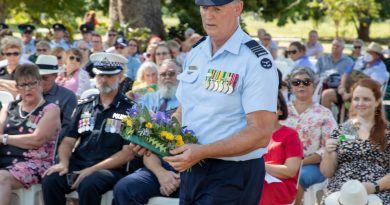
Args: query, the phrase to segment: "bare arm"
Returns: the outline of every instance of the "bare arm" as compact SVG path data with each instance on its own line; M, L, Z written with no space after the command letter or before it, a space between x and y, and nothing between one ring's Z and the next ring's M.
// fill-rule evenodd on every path
M17 95L16 82L13 80L8 80L0 79L0 90L8 91L9 92L15 97Z
M299 157L289 157L283 165L269 164L266 163L265 168L266 168L266 172L275 177L284 179L291 178L295 177L300 168L301 163L302 159Z
M0 134L3 134L4 132L4 128L7 115L8 104L4 104L3 103L2 108L0 112Z
M319 154L315 153L309 156L304 158L303 161L303 165L312 164L317 164L321 162L321 156Z
M328 139L326 143L325 151L324 152L324 156L321 162L320 167L321 172L325 177L329 178L333 176L335 171L336 171L338 165L337 158L337 154L335 150L336 150L338 144L338 140L334 139Z
M37 149L44 145L46 142L55 136L59 129L61 125L60 120L60 111L58 107L54 107L47 111L39 122L36 128L32 134L9 135L8 138L7 144L26 149Z

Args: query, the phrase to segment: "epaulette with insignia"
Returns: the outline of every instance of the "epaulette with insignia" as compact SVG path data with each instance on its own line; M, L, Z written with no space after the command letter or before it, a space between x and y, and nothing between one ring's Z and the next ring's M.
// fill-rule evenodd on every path
M136 104L136 102L132 100L125 95L123 99L123 101L125 101L127 103L132 104Z
M204 41L205 39L206 41L207 36L204 36L191 47L194 48Z
M268 51L261 45L256 41L255 40L251 40L245 43L245 44L252 52L253 53L259 58L260 57L268 54Z
M87 103L92 101L95 100L98 95L93 95L89 96L87 98L79 99L78 101L78 105Z

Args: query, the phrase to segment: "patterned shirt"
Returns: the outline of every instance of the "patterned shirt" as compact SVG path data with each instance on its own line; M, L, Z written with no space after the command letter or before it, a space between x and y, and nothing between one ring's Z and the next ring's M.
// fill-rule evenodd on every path
M288 105L288 117L285 121L281 121L281 124L296 129L303 144L304 148L304 156L307 157L312 154L316 153L321 155L325 146L325 142L330 136L332 132L337 126L337 124L330 110L324 107L317 103L315 103L300 114L297 111L291 101Z

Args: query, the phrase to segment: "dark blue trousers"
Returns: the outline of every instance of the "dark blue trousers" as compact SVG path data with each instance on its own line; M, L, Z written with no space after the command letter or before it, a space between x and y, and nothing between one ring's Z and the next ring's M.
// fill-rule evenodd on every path
M135 172L129 175L122 179L115 185L114 190L115 205L143 205L147 203L150 198L157 196L162 196L160 192L160 186L159 182L157 178L149 169L145 168L140 168ZM163 162L163 166L168 170L173 171L171 167L167 163ZM178 190L170 195L172 197L178 197Z
M86 177L78 186L77 190L79 197L79 205L100 205L101 201L101 196L108 191L112 189L116 182L124 176L123 172L115 170L101 170ZM43 196L45 205L66 205L66 200L65 195L73 191L67 183L66 175L60 176L56 173L50 175L43 178L42 183ZM70 171L81 170L80 168L74 166L70 166Z
M180 205L258 205L261 196L265 173L265 167L263 158L253 160L234 162L236 161L227 161L215 159L208 159L201 165L198 164L192 167L191 171L181 173L180 196Z

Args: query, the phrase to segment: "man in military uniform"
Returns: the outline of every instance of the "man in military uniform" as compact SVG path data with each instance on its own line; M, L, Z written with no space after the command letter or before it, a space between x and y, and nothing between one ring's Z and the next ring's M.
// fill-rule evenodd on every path
M17 26L21 34L22 40L24 45L23 50L23 54L28 56L36 52L36 50L35 46L36 42L34 38L33 40L33 32L35 29L36 28L32 25L28 24L21 24Z
M261 194L265 171L263 156L272 134L277 117L276 113L278 85L278 75L270 53L244 32L240 27L238 21L244 5L243 0L195 0L196 4L200 6L200 12L204 29L208 35L195 44L187 56L183 66L184 72L177 77L180 81L177 94L181 107L175 115L181 119L182 125L195 132L198 139L199 144L186 144L172 151L173 156L163 158L173 167L181 172L180 197L180 204L200 204L204 205L221 204L237 204L254 205L258 204ZM148 154L147 151L137 146L132 145L134 151Z
M56 47L61 47L67 50L71 47L65 42L64 37L66 29L66 28L63 24L57 23L53 25L52 28L54 32L53 40L50 41L52 49Z
M59 142L60 142L65 132L71 125L71 116L73 112L77 105L77 98L75 94L71 91L63 87L56 84L55 81L59 72L58 63L57 57L52 55L40 55L37 59L36 64L39 68L39 72L42 78L42 82L41 83L43 91L43 95L46 100L59 106L61 111L61 123L62 125Z
M123 95L118 89L120 78L119 74L127 62L125 58L116 54L106 53L97 53L90 56L90 60L95 64L93 70L96 75L97 82L97 86L100 91L100 95L94 95L84 100L80 101L72 117L73 120L72 127L68 129L59 147L59 163L48 169L42 182L44 201L46 205L65 205L66 201L65 194L75 190L78 192L80 205L100 204L101 196L106 192L112 189L116 182L126 174L125 169L123 165L133 158L133 154L126 142L120 135L121 119L126 116L126 111L133 106L133 102ZM79 139L79 144L75 149L75 144Z
M81 24L83 25L80 25L79 29L82 35L82 39L80 40L85 40L83 41L87 42L88 49L91 50L92 48L92 32L94 31L93 28L86 24ZM78 41L75 41L73 45L73 47L77 47L77 45Z

